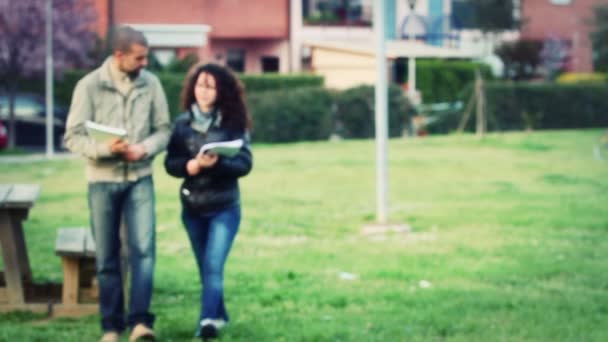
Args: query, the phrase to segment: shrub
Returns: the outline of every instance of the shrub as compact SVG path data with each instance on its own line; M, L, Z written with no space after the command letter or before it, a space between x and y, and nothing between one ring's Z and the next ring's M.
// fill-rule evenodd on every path
M486 84L485 89L487 107L488 129L493 130L554 129L569 129L599 127L608 126L608 98L606 94L607 89L606 85L584 83L567 85L548 83L503 83L495 82ZM463 111L454 111L436 120L429 128L431 133L447 132L455 130ZM466 130L474 130L474 113L472 113ZM468 101L468 97L463 97L463 101Z
M562 85L556 84L515 84L493 83L486 87L488 107L488 114L496 119L496 129L520 129L524 128L545 129L565 129L598 127L608 125L608 99L606 95L607 88L603 85L585 84ZM524 118L528 116L533 116L532 125L526 125Z
M282 89L288 91L302 87L319 86L323 86L323 78L318 76L302 75L263 74L257 75L239 74L238 76L243 83L247 94L256 93L261 91L278 90ZM159 73L158 75L166 93L171 115L173 117L184 111L181 107L181 92L183 85L185 74L179 73Z
M374 88L370 86L362 86L339 92L333 92L322 87L323 77L311 75L296 75L264 74L262 75L238 75L246 86L247 101L254 120L253 140L257 142L287 142L328 139L333 132L347 138L369 138L375 135L374 100ZM412 107L399 87L392 85L389 89L389 133L391 137L400 136L406 127ZM166 93L171 116L174 117L183 111L180 107L180 95L184 79L184 73L157 73ZM56 101L61 104L69 105L75 83L85 75L87 71L71 71L66 73L62 79L56 81L55 94ZM43 93L43 84L33 83L29 85L35 92Z
M462 61L432 60L421 60L416 63L417 88L421 91L423 100L426 103L453 101L457 100L462 94L461 90L475 79L475 69L479 68L484 78L488 81L492 79L490 68L486 65L472 62Z
M592 83L599 84L606 82L606 75L601 73L578 73L571 72L567 73L562 73L556 80L557 83L562 84Z
M324 78L321 76L309 74L271 74L242 74L238 76L244 84L245 88L248 93L272 90L286 90L304 87L322 87L324 84Z
M543 48L543 41L541 40L521 39L513 42L506 42L497 47L496 54L504 61L504 76L512 80L528 80L540 76L538 72L538 68L542 61L541 58L541 52Z
M323 86L324 80L321 76L303 74L299 75L267 74L256 75L242 74L239 77L245 86L247 93L283 89L288 90L302 87L319 86ZM183 111L180 104L181 91L186 73L161 72L156 74L160 80L166 93L170 112L172 118L176 116ZM55 80L55 100L62 105L69 106L74 87L78 81L89 71L79 70L75 70L67 72L59 78ZM20 91L44 94L44 82L41 80L23 80L20 84Z
M319 140L328 139L332 131L332 111L333 97L329 90L319 87L309 87L290 90L269 91L257 93L253 92L248 95L248 105L253 117L254 126L252 137L255 142L290 142L306 140Z
M336 113L334 119L334 124L336 133L345 138L369 138L375 136L375 98L374 87L365 85L348 89L337 94L336 99ZM412 107L400 88L394 85L389 87L388 94L389 99L388 108L389 136L393 137L401 135L406 127L408 118Z

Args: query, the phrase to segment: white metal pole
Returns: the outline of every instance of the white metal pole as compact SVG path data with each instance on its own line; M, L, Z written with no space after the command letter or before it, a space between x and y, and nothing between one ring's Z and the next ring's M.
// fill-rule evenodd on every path
M408 56L408 93L410 100L416 99L415 98L417 84L416 86L416 61L414 56L410 56L409 58Z
M302 20L303 13L302 0L291 0L289 4L290 6L290 70L292 73L297 72L301 72L301 54L302 42L300 34L302 30L303 26L303 18Z
M53 102L53 41L52 43L53 29L52 25L53 17L53 0L47 0L46 5L46 88L46 154L47 158L51 158L54 153L54 127L53 123L54 119Z
M384 15L385 8L384 0L375 0L375 5L373 9L374 18L373 23L376 41L376 71L377 75L375 89L375 118L376 152L376 184L377 206L377 219L378 223L383 224L387 223L388 217L388 193L387 146L388 135L387 104L387 74L385 48Z

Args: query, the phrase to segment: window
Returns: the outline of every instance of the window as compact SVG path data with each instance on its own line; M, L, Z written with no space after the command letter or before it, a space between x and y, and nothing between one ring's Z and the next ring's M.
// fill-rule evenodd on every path
M176 58L176 51L173 49L153 49L152 52L153 55L156 60L163 67L169 64L172 60Z
M308 25L331 25L354 26L371 26L372 20L372 0L302 0L302 10L304 23Z
M454 0L452 3L451 26L455 29L459 30L464 29L473 29L477 27L476 18L476 9L474 5L469 1L465 0Z
M262 72L266 73L267 72L279 72L279 58L274 56L264 56L261 58L262 68Z
M403 84L407 83L408 62L407 58L399 57L394 60L392 73L392 77L396 84Z
M227 66L231 68L234 72L245 72L245 49L228 49L227 54Z

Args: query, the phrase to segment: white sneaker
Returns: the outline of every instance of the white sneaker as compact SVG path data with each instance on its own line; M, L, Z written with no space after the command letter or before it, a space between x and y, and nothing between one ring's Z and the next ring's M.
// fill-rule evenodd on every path
M107 331L109 332L105 332L102 337L99 341L102 342L119 342L120 340L120 336L118 332L114 331Z
M195 336L200 337L204 339L213 338L217 338L219 334L219 330L223 328L227 323L224 319L203 319L200 323L200 328L197 332Z
M129 342L134 342L143 340L148 341L154 341L155 339L155 335L153 330L145 325L140 323L136 325L133 329L129 338Z
M203 319L200 323L201 326L210 325L212 325L218 330L222 329L227 323L225 320L221 319Z

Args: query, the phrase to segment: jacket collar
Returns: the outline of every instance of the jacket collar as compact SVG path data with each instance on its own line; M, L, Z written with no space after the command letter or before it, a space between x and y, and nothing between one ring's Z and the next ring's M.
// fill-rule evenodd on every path
M220 110L216 108L214 108L211 112L211 121L207 129L207 130L213 126L217 127L221 127L222 115ZM196 110L200 111L200 109L196 103L195 101L191 106L188 111L189 123L192 126L196 121L194 111Z
M113 89L116 89L111 74L111 70L110 70L113 57L109 55L99 69L100 75L100 82L102 86ZM145 76L146 70L142 69L139 75L133 82L135 88L146 86L148 83Z

